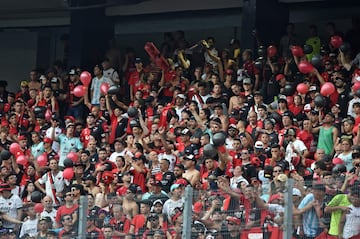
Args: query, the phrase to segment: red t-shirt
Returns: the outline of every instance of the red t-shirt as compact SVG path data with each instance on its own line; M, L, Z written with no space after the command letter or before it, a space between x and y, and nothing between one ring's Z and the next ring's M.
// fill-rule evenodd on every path
M128 233L130 228L131 223L129 219L124 216L119 220L119 221L114 218L111 218L109 222L110 226L111 224L115 230L121 233ZM119 239L122 237L115 237L113 238Z
M146 220L145 216L141 214L138 214L134 216L131 222L131 225L135 226L134 227L134 233L137 234L139 230L140 229L144 227Z
M148 171L146 167L144 168L145 172L140 173L133 169L129 172L131 172L133 176L133 183L140 186L142 193L143 193L147 192L146 181L146 176Z
M77 205L73 205L71 208L67 208L65 205L58 208L55 219L58 224L60 224L61 220L61 217L64 215L71 215L77 210L79 206L76 204Z

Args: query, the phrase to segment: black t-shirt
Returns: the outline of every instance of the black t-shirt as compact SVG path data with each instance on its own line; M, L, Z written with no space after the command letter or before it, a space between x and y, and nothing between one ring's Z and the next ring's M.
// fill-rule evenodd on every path
M127 125L128 123L128 119L126 118L122 118L117 124L115 134L115 138L117 138L123 136L126 132Z
M168 193L170 192L170 188L173 183L176 179L175 175L173 174L175 173L168 171L170 172L165 172L162 176L161 182L162 184L162 190Z

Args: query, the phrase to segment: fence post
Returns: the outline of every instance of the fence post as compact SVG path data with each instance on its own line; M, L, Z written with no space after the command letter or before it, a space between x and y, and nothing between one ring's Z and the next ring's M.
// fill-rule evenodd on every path
M287 182L287 189L284 196L285 201L284 210L284 228L283 239L290 239L292 238L293 228L293 212L292 193L293 189L294 181L293 179L288 179Z
M86 239L86 238L87 229L86 231L87 226L86 224L87 218L88 198L87 196L80 196L79 211L79 215L78 222L79 220L78 229L78 239Z
M182 239L189 239L191 238L191 234L192 214L192 209L193 193L193 189L189 184L185 189L185 198L183 214L183 224Z

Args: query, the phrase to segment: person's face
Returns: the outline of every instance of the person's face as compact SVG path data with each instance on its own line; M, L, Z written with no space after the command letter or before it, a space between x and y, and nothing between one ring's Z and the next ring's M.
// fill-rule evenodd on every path
M39 230L42 231L46 231L48 228L48 224L45 220L41 220L43 221L40 221L38 225L39 225Z
M265 117L266 113L266 112L263 108L259 108L258 111L258 113L261 118Z
M26 149L27 144L27 140L23 140L19 141L19 143L20 147L24 149L25 147Z
M150 210L149 206L144 204L141 204L140 207L140 213L143 214L148 214Z
M276 178L278 175L283 173L283 171L281 167L276 166L275 168L274 166L273 173L274 178Z
M46 196L45 198L44 196L43 202L44 208L51 208L53 203L52 199L50 197Z
M353 128L353 124L348 123L350 122L345 121L343 124L344 130L346 132L351 132Z
M44 95L47 99L48 98L51 96L52 92L51 88L45 88L44 91Z
M252 112L250 112L248 118L249 122L251 123L255 123L257 121L257 117L256 113Z
M354 194L350 194L349 196L349 200L353 205L355 207L360 207L360 197Z
M29 166L26 172L28 176L33 176L35 173L35 169L33 167Z
M160 165L160 169L162 172L166 172L168 170L169 166L168 162L165 160L161 160Z
M252 85L250 84L243 84L243 87L245 91L247 91L251 90Z
M93 72L95 73L93 74L97 76L101 74L102 74L102 72L99 67L95 66Z
M94 117L90 116L88 116L87 119L87 123L88 125L92 125L96 122L95 121Z
M342 150L347 152L348 151L349 151L351 147L350 143L346 140L344 140L341 144L341 148Z
M226 226L227 224L227 228L229 232L239 231L239 225L235 224L236 223L229 221L225 221L227 222Z
M286 127L290 126L292 122L291 123L291 118L287 116L283 117L282 116L282 120L284 127Z
M86 163L87 162L89 157L86 153L82 153L80 157L81 162Z
M267 144L269 141L269 135L267 134L262 134L260 139L263 143Z
M322 180L325 185L332 185L334 182L333 177L331 175L328 175L324 176Z
M200 95L205 95L206 93L206 88L202 86L200 86L199 88L198 86L198 91Z
M103 233L104 231L104 235L106 239L109 238L109 239L112 238L113 234L113 230L111 228L107 227L105 229L104 227Z
M160 203L156 203L153 207L154 212L158 214L161 214L162 212L163 207Z
M16 184L17 176L16 175L12 175L8 177L8 183L11 185L15 185Z
M249 153L249 151L247 150L242 150L241 153L241 159L244 160L248 160L250 156Z
M234 169L234 173L233 171L234 175L234 176L238 176L242 175L242 170L241 166L236 166Z
M240 91L240 87L237 85L233 85L232 84L231 89L234 95L239 95Z
M229 128L228 131L229 136L233 137L237 134L237 130L233 128Z
M242 56L242 60L245 61L247 61L250 57L249 53L247 52L243 52Z
M214 85L213 90L214 93L216 94L220 94L221 92L221 86L219 85Z
M53 170L57 170L58 168L58 162L55 160L51 160L49 164L50 169Z
M15 104L14 109L16 110L14 111L18 113L21 112L22 108L22 103L18 102L16 103Z
M216 133L220 131L221 129L221 128L218 124L214 123L210 123L210 129L212 133Z
M233 147L235 151L239 150L241 147L241 142L239 140L235 140L233 143Z
M174 176L177 178L182 176L183 172L179 167L175 167L174 170Z
M214 163L212 159L206 159L205 162L205 166L208 170L212 170L214 167Z
M314 199L317 200L322 201L325 195L325 192L320 190L313 190Z
M105 150L101 150L100 152L99 150L99 156L98 156L101 161L104 161L106 159L107 155L106 151Z

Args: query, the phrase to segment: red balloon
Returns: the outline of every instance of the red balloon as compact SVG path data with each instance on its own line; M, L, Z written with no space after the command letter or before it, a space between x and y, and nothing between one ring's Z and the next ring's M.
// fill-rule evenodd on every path
M337 48L341 48L339 47L343 44L343 40L340 36L336 35L334 36L332 36L330 42L330 43L333 47L337 49Z
M20 145L17 143L12 143L9 148L9 150L12 154L16 155L15 154L21 150Z
M286 98L288 105L290 105L294 104L294 97L292 96L287 96Z
M18 164L25 166L28 164L28 160L26 156L25 155L21 155L17 157L16 162Z
M271 45L267 48L267 55L268 57L272 57L277 55L277 48L275 46Z
M301 57L305 55L304 54L303 49L299 46L292 46L291 49L293 55L297 57Z
M44 211L44 207L42 203L36 203L34 207L34 211L37 213L42 213Z
M90 75L92 74L87 71L83 71L80 76L80 80L83 84L85 86L89 86L91 82L92 76Z
M298 84L296 89L298 93L302 94L306 94L307 93L309 89L308 85L304 83L299 83L301 84Z
M45 119L48 121L50 121L52 117L52 111L48 109L47 109L45 113Z
M78 154L74 152L71 152L67 154L67 158L71 159L74 163L78 161Z
M63 178L67 180L71 180L73 178L74 174L73 168L66 168L63 172Z
M355 83L352 88L353 92L355 92L360 89L360 82L355 82Z
M147 52L150 57L155 58L159 56L160 54L160 52L154 44L153 42L147 42L144 47L145 51Z
M109 85L109 84L105 82L100 85L100 90L102 94L106 95L110 86Z
M73 93L76 97L80 97L84 96L84 95L86 92L86 90L84 86L83 85L79 85L75 87L73 91Z
M327 97L328 96L334 93L335 91L335 87L332 83L328 82L324 83L321 87L320 92L320 94Z
M314 67L307 61L301 61L298 66L300 72L304 74L307 74L313 71L314 69Z
M47 156L44 154L40 154L42 155L38 156L37 161L38 165L42 167L46 166L48 162Z

